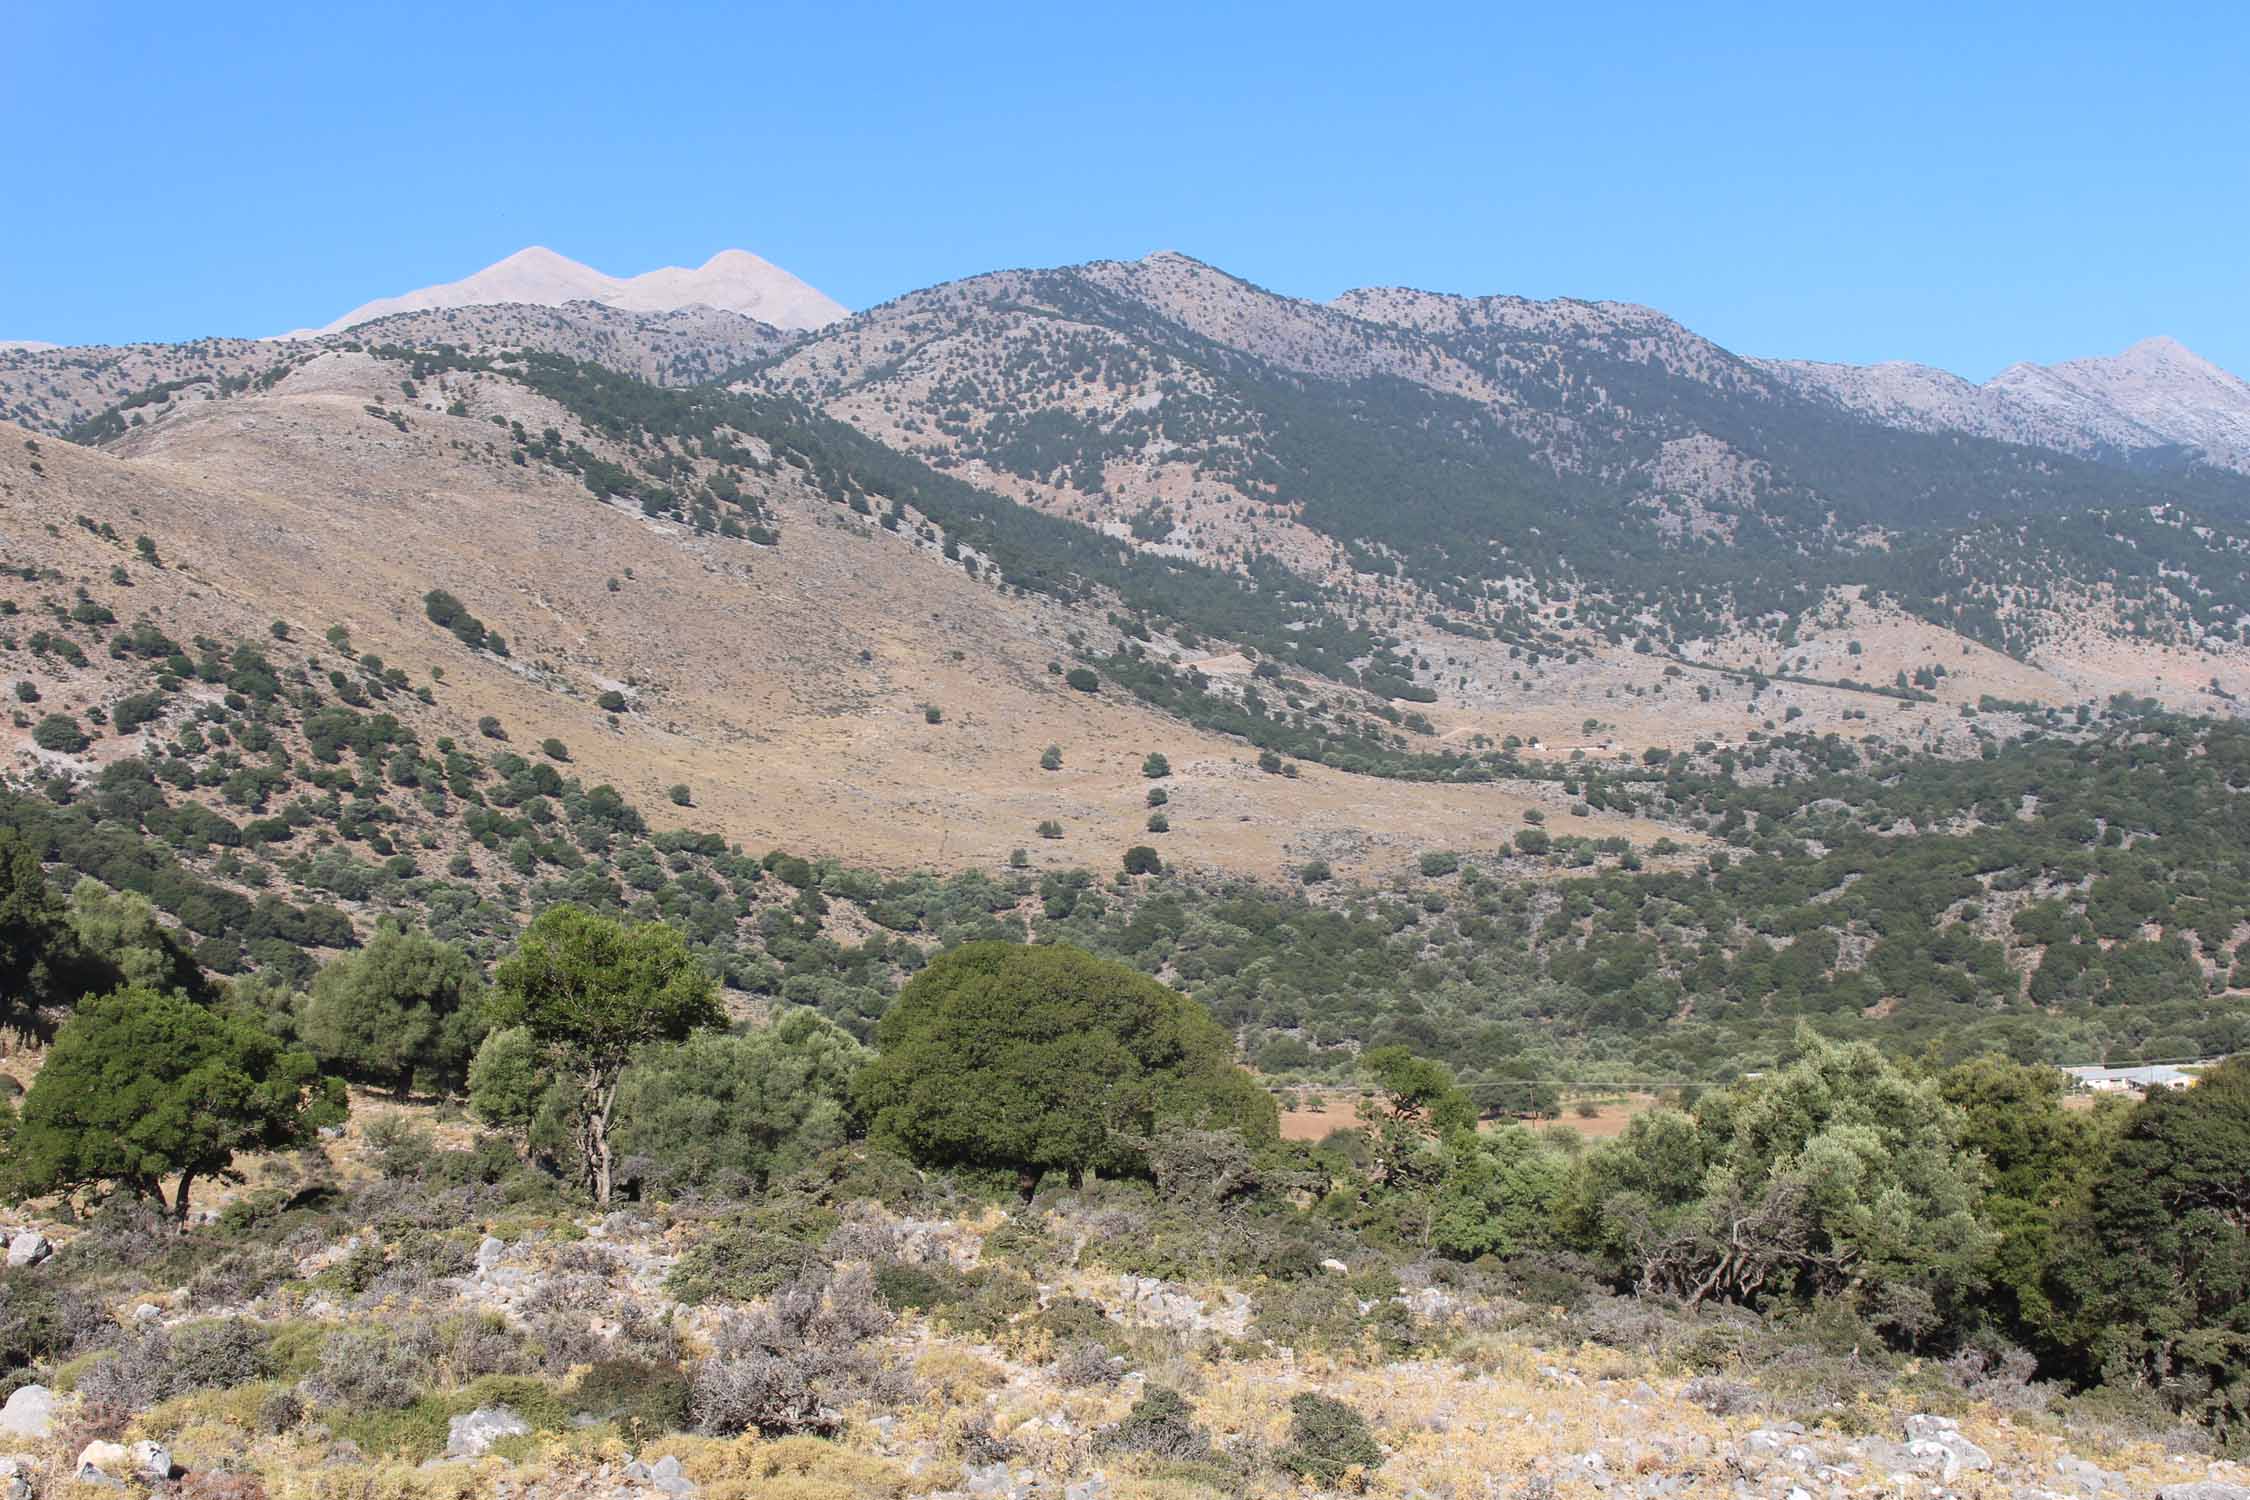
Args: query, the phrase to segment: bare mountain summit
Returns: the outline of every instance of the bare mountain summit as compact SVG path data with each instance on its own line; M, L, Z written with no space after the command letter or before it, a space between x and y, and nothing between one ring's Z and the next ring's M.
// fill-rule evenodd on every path
M1767 371L1806 392L1825 396L1884 425L1926 432L1953 431L2089 455L2124 455L2171 448L2188 450L2217 466L2250 473L2250 384L2195 354L2173 338L2155 336L2116 354L2049 365L2020 362L1981 386L1941 370L1906 362L1859 366L1798 361L1757 361Z
M818 328L845 316L848 310L807 283L751 253L737 249L722 251L697 268L665 267L628 278L615 277L535 245L463 279L364 304L321 328L298 330L283 337L302 338L336 332L373 319L408 312L496 304L560 306L575 301L591 301L629 311L660 312L701 305L737 313L786 330Z

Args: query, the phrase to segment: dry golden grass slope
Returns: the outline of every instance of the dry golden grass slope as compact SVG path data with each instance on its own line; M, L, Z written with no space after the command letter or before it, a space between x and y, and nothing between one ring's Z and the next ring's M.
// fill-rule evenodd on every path
M1244 743L1195 731L1109 689L1094 697L1069 691L1047 666L1067 656L1066 636L1100 621L978 582L914 536L891 533L786 483L766 494L783 538L777 549L706 535L594 500L574 477L509 462L493 414L593 442L564 412L502 377L451 376L401 412L407 431L366 408L401 411L400 369L362 354L326 353L262 393L177 407L101 453L8 429L0 444L0 551L11 562L55 567L131 620L144 613L179 640L199 633L262 639L277 617L313 641L332 625L436 693L435 708L401 710L424 733L476 743L479 717L496 715L520 749L559 737L587 781L612 781L643 807L760 850L773 844L889 868L995 866L1023 846L1042 864L1112 866L1127 846L1153 842L1171 863L1267 876L1317 854L1344 870L1386 871L1433 843L1471 849L1504 843L1528 806L1556 807L1551 786L1425 786L1305 768L1299 780L1261 774ZM444 587L513 644L510 661L468 651L425 619L421 599ZM110 587L107 570L130 553L72 524L79 514L155 539L168 567L134 568L131 590ZM1142 758L1155 749L1171 760L1170 834L1146 834ZM1653 841L1660 827L1598 816L1583 831ZM613 729L596 697L624 690L635 705ZM1064 747L1064 770L1037 769L1047 744ZM693 808L667 808L667 788L692 787ZM1066 829L1059 842L1034 835L1048 817ZM13 729L18 763L41 756Z

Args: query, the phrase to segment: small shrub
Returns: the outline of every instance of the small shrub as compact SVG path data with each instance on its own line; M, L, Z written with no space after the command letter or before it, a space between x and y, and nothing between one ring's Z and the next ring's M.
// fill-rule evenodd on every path
M691 1382L680 1368L632 1358L614 1358L597 1361L571 1387L568 1402L575 1410L617 1423L639 1440L687 1428L691 1420Z
M837 1415L824 1407L814 1386L797 1360L770 1353L753 1352L701 1361L696 1368L689 1396L690 1419L697 1430L720 1437L754 1431L766 1437L801 1433L826 1434L836 1429Z
M672 803L683 807L692 805L692 791L686 783L673 784L668 790L667 795Z
M1083 1343L1071 1347L1054 1362L1050 1372L1057 1383L1067 1389L1113 1385L1121 1380L1124 1373L1123 1362L1111 1353L1106 1346L1096 1343Z
M1099 1434L1095 1445L1098 1451L1141 1454L1172 1461L1195 1461L1207 1457L1212 1449L1208 1434L1194 1421L1191 1407L1175 1389L1154 1386L1136 1402L1123 1420Z
M1276 1461L1287 1471L1324 1486L1336 1486L1353 1468L1364 1472L1380 1466L1385 1457L1362 1416L1345 1402L1307 1391L1291 1399L1290 1444L1276 1455Z
M1171 773L1171 768L1166 757L1158 752L1152 752L1145 758L1141 769L1143 776L1152 779L1168 777Z
M317 1366L305 1386L316 1401L359 1411L401 1410L413 1404L433 1373L427 1358L385 1330L349 1328L332 1333L322 1345Z
M1051 744L1042 752L1039 764L1041 769L1047 771L1056 771L1063 768L1063 757L1059 745Z
M50 714L37 722L32 732L33 741L40 748L51 752L73 754L84 751L90 744L90 740L75 717L65 714Z
M1092 694L1098 690L1099 678L1092 670L1082 667L1072 669L1065 674L1065 682L1071 688L1082 693Z
M558 738L550 737L543 740L541 747L542 753L551 760L568 763L570 758L567 746Z

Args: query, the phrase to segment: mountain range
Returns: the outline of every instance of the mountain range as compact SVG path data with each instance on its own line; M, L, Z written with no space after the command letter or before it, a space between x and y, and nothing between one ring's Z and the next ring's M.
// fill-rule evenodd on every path
M1281 296L1182 254L972 276L796 332L707 302L646 311L583 298L402 309L317 337L0 352L0 647L17 696L0 747L0 810L73 872L146 894L220 971L295 974L388 917L497 954L532 912L559 899L680 922L728 985L865 1028L934 943L967 934L1077 934L1215 995L1247 1049L1303 1045L1327 1066L1380 1037L1460 1056L1496 1022L1677 1078L1765 1058L1796 1016L1888 1040L2166 1057L2232 1049L2250 1011L2250 883L2227 864L2250 696L2250 475L2214 461L2231 385L2165 346L2059 369L2047 383L2135 416L2084 439L1977 431L1977 397L1941 420L1881 421L1801 368L1739 356L1643 306L1364 288L1325 303ZM1277 947L1267 903L1346 927Z

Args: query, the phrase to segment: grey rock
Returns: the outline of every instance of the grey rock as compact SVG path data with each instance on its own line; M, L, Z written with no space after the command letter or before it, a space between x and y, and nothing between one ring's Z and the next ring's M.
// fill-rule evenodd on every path
M144 1440L133 1443L129 1451L129 1465L133 1473L148 1480L170 1480L174 1470L173 1457L168 1448L153 1441Z
M2055 1467L2058 1478L2065 1485L2084 1495L2100 1495L2115 1482L2109 1474L2092 1463L2072 1455L2066 1455L2056 1461Z
M0 1458L0 1500L31 1500L33 1489L30 1475L35 1461L27 1455L10 1455Z
M503 1241L487 1235L480 1243L475 1258L476 1273L479 1279L489 1280L497 1269L506 1247Z
M73 1478L80 1483L103 1485L122 1488L123 1483L112 1471L123 1471L131 1464L131 1457L125 1447L113 1442L97 1440L87 1444L80 1452L73 1466Z
M452 1418L449 1424L446 1458L457 1459L482 1457L499 1440L505 1437L524 1435L531 1431L529 1424L511 1408L504 1406L481 1407L469 1413Z
M1005 1461L983 1466L969 1465L964 1468L964 1487L967 1494L980 1497L990 1497L994 1500L1024 1500L1030 1489L1030 1480L1017 1477Z
M0 1407L0 1434L29 1439L44 1439L52 1436L56 1398L50 1388L37 1384L21 1386L8 1397L4 1407Z
M1065 1500L1100 1500L1107 1490L1106 1477L1098 1471L1084 1479L1065 1485Z
M1990 1454L1958 1432L1958 1425L1952 1419L1920 1414L1907 1418L1905 1429L1908 1454L1918 1467L1927 1472L1934 1469L1943 1483L1952 1484L1962 1472L1991 1470L1992 1462Z
M53 1254L53 1246L40 1232L27 1230L11 1237L7 1248L7 1265L13 1269L38 1264Z
M2250 1487L2209 1480L2185 1482L2162 1486L2157 1491L2158 1500L2250 1500Z

